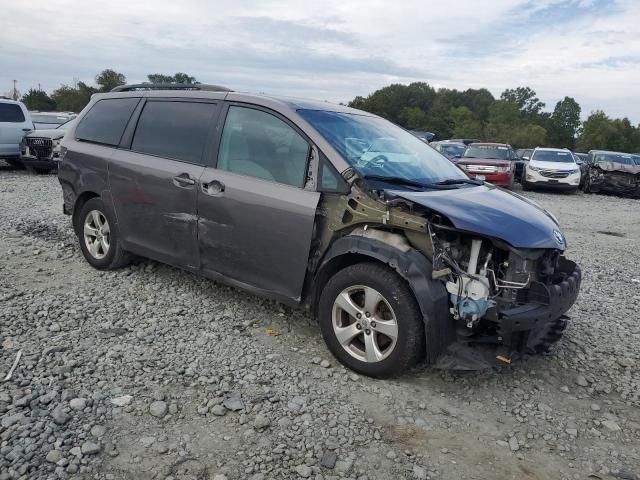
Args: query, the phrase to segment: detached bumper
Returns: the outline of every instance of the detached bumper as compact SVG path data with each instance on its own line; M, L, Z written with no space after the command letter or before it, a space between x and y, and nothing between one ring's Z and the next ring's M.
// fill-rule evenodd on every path
M546 350L550 344L557 340L566 326L566 321L563 317L575 302L579 293L582 276L580 268L574 262L560 256L558 271L556 273L557 281L549 286L538 282L532 282L528 292L528 302L519 306L499 310L500 333L504 345L518 350L525 346L528 352L540 352ZM514 345L513 341L517 332L528 332L526 345Z

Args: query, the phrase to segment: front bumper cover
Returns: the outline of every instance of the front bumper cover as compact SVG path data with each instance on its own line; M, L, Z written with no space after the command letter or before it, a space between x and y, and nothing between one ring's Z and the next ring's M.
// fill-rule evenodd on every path
M534 281L529 288L527 303L513 307L499 309L499 331L504 346L513 349L521 349L526 346L526 351L531 353L543 351L554 341L554 337L560 333L566 325L564 315L575 302L579 293L582 277L581 269L572 261L560 256L556 277L557 281L549 285ZM526 345L515 345L517 332L528 332L526 339Z

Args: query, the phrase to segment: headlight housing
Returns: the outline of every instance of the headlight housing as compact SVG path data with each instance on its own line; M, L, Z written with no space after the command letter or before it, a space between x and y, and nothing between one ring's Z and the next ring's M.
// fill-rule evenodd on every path
M536 172L540 170L539 168L531 165L528 165L527 168L533 171L537 171Z
M497 167L497 171L500 173L507 173L511 171L511 167L510 165L508 166L501 166Z

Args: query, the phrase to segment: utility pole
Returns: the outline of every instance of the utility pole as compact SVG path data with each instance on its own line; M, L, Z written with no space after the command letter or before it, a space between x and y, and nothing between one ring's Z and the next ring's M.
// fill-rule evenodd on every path
M12 96L13 100L17 100L18 99L17 90L16 86L17 80L14 79L13 82L13 94Z

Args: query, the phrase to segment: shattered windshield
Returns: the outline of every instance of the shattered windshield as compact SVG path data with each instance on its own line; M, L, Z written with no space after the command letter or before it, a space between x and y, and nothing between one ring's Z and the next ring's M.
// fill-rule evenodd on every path
M551 162L576 163L571 153L567 151L535 150L530 160Z
M474 145L468 147L464 153L464 158L489 159L509 160L508 150L507 147L503 146L472 146Z
M453 179L468 180L467 176L446 158L434 149L405 130L383 119L366 115L302 109L297 112L329 142L338 153L364 177L390 177L428 184Z

